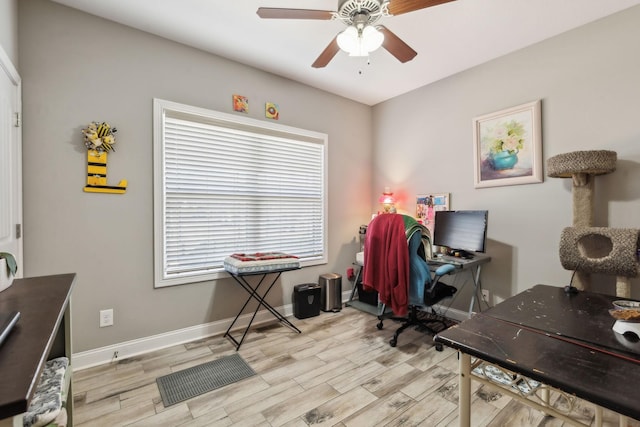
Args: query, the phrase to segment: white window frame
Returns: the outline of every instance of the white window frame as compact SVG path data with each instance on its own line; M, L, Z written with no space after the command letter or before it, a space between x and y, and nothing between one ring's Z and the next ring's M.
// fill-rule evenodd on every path
M321 193L322 217L318 222L322 224L321 253L309 258L301 257L300 263L302 267L327 263L327 202L326 191L328 179L327 157L328 149L328 138L326 134L292 127L273 122L258 120L234 114L229 114L155 98L153 102L154 140L154 280L155 288L212 280L229 277L221 264L221 260L215 260L218 266L191 272L168 273L166 267L165 244L166 240L165 219L166 208L165 153L165 119L169 117L222 127L227 131L254 134L258 137L264 137L288 143L318 144L322 146L321 154L322 186Z

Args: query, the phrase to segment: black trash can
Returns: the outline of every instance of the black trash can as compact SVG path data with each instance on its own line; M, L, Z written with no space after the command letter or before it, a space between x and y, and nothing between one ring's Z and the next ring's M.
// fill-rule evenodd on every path
M303 284L295 285L292 299L294 316L299 319L303 319L319 315L321 303L321 289L319 285L315 283L311 283L307 284Z

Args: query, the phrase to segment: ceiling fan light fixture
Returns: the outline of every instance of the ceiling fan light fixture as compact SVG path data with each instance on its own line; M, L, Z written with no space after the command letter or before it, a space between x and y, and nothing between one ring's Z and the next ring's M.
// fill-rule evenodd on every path
M373 26L367 25L360 31L354 26L350 26L337 36L337 42L340 49L346 52L351 56L366 56L380 47L384 40L384 35Z
M372 52L380 48L384 40L384 36L382 32L378 31L375 27L371 26L367 26L363 29L361 38L362 40L363 48L369 52Z
M358 50L358 32L355 26L349 26L342 32L337 36L337 42L340 49L348 53L355 52Z

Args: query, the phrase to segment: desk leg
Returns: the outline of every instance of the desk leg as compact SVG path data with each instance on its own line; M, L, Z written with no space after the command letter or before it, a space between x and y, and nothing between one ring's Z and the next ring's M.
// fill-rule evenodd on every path
M471 386L471 356L465 353L459 352L459 427L470 427Z
M357 291L357 284L359 279L360 281L360 277L362 273L362 266L356 266L357 270L358 269L356 274L354 278L352 290L348 301L349 302L353 301L356 293Z
M471 318L474 306L477 298L478 302L478 311L480 312L482 311L481 304L481 296L478 295L480 290L480 281L481 265L478 265L475 269L475 271L470 271L472 278L474 287L473 289L473 293L470 304L469 308L468 317Z

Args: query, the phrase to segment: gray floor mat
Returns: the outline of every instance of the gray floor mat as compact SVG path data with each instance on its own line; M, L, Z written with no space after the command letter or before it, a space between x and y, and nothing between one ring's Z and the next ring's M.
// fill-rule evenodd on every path
M255 375L253 369L244 361L238 353L222 358L157 378L156 381L165 407L169 406L243 379Z

